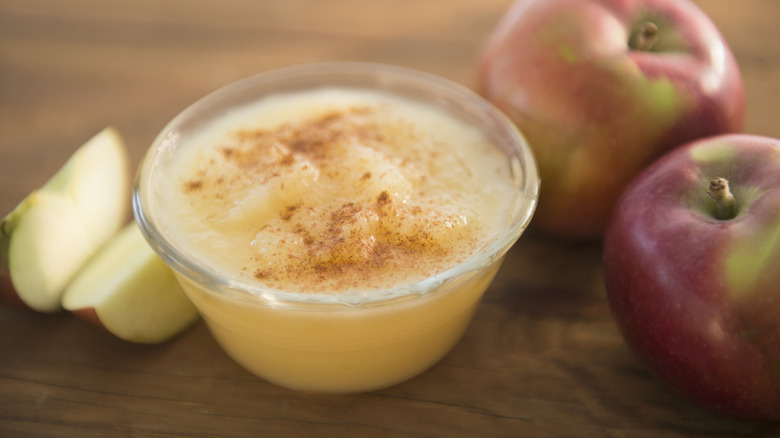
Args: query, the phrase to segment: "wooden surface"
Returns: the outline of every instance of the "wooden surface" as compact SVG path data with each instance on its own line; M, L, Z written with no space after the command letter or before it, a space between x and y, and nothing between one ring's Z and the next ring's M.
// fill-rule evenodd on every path
M160 346L133 345L116 339L66 314L44 315L13 308L0 308L0 437L185 436L244 437L248 436L571 437L780 437L780 425L724 419L694 407L657 382L634 360L616 329L606 305L599 245L567 245L529 234L515 245L462 342L439 364L421 376L393 388L362 395L330 396L296 393L264 383L236 365L216 345L202 323L176 340ZM276 67L319 61L363 60L415 67L472 86L475 57L484 38L508 5L510 0L264 1L135 0L124 2L93 0L0 0L0 214L10 211L28 192L42 184L81 143L107 125L115 125L127 140L134 166L158 132L180 110L209 91L243 77ZM700 0L700 4L725 34L743 69L748 98L747 131L780 138L780 3L776 0Z

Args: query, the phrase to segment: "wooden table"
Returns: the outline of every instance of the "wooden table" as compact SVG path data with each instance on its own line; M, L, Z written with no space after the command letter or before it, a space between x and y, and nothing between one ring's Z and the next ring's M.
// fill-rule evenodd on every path
M158 346L134 345L114 338L65 313L45 315L14 308L0 308L0 437L180 436L242 437L246 436L573 437L780 437L780 425L725 419L696 408L653 379L630 354L614 324L605 297L599 246L560 243L529 233L512 250L462 342L440 363L418 378L389 389L363 395L327 396L292 392L261 381L239 367L219 349L202 323L174 341ZM511 0L261 1L136 0L124 2L92 0L1 0L0 15L0 213L5 214L30 191L43 183L81 143L107 125L117 126L129 145L134 166L160 129L181 109L211 90L248 75L277 67L318 61L357 60L398 64L431 72L472 86L475 59L481 43ZM743 69L748 99L747 131L780 138L780 3L776 0L700 0L700 4L726 35Z

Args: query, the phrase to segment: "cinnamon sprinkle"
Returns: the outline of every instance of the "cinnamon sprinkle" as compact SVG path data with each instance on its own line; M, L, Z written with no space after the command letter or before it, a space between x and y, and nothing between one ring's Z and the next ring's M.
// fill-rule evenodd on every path
M279 179L278 190L293 190L300 181L283 179L288 175L313 169L334 180L361 181L360 187L374 188L373 194L330 205L306 200L305 192L281 205L267 208L278 208L277 220L296 223L280 228L296 238L279 238L273 247L264 247L241 268L266 285L286 289L293 288L312 291L331 291L359 287L377 287L387 283L388 278L402 278L408 270L430 275L455 263L469 252L452 249L474 247L479 236L473 230L449 229L447 223L454 220L450 215L395 201L396 189L382 188L384 174L345 168L341 164L351 144L367 145L415 142L417 133L404 125L378 124L377 108L359 106L341 110L335 110L295 123L285 123L273 129L237 130L231 134L237 145L218 149L223 165L235 167L238 176L225 181L225 175L233 175L229 169L211 176L216 198L238 186L251 190ZM202 191L208 173L202 171L200 179L184 182L184 193ZM251 230L252 235L271 232L267 224L259 224ZM409 158L404 158L394 166L411 166ZM236 207L225 200L226 209Z

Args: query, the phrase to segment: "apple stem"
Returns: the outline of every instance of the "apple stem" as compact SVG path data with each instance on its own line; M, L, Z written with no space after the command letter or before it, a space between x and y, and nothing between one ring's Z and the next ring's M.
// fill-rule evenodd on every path
M719 220L729 220L736 217L737 209L736 200L730 190L729 183L727 179L720 177L715 177L710 180L708 191L709 196L715 200L717 206L716 217Z
M660 32L658 26L654 23L650 21L644 21L634 28L629 40L629 45L632 49L640 51L650 51L655 44L659 40Z

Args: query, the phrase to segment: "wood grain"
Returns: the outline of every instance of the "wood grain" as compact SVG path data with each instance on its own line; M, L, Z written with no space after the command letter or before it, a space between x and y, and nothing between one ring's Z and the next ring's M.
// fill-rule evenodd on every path
M66 314L43 315L16 308L0 308L0 437L206 436L215 437L275 436L300 437L356 436L387 437L763 437L780 436L780 424L724 419L693 406L651 377L626 349L605 302L600 246L559 243L530 232L512 250L462 342L443 361L418 378L386 390L361 395L329 396L292 392L263 382L239 367L220 350L202 324L169 343L158 346L133 345L114 338ZM10 211L28 192L42 184L81 143L109 124L117 127L126 139L135 165L160 129L179 111L204 94L237 79L280 66L323 61L358 60L398 64L434 73L472 86L475 58L484 39L511 0L384 0L196 1L2 0L0 10L0 214ZM722 30L742 66L748 99L746 131L780 138L780 40L777 36L780 3L776 0L699 0L700 4Z

